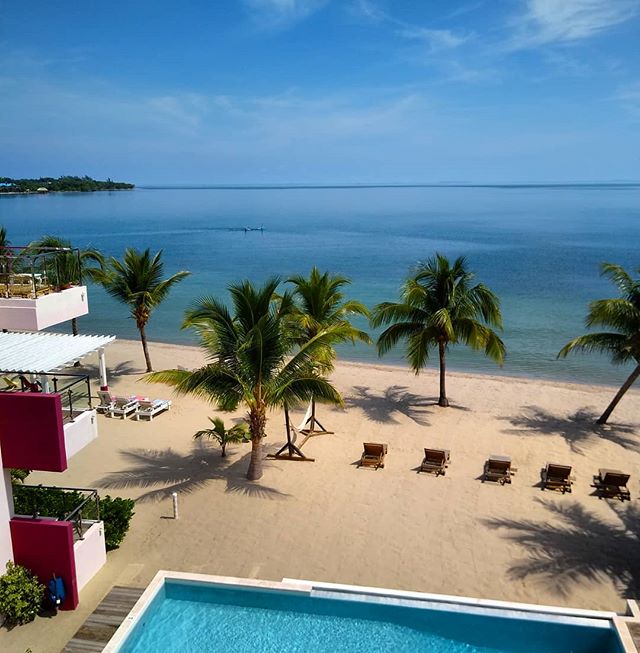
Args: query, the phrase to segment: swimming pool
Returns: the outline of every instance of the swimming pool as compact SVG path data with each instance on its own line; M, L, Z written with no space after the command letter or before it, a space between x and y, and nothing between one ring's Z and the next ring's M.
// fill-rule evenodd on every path
M212 652L239 653L244 651L330 653L376 651L450 653L624 653L625 649L614 626L612 613L560 609L366 588L294 581L276 583L159 572L107 647L105 653L150 653L156 651L179 653Z

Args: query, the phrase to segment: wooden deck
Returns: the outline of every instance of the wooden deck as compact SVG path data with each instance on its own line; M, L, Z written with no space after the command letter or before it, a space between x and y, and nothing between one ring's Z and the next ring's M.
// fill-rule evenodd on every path
M119 586L115 585L63 649L62 653L94 653L101 652L120 625L124 620L144 590L137 588Z

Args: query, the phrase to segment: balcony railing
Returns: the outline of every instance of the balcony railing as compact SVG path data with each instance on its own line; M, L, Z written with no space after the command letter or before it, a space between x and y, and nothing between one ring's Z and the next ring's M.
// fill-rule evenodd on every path
M38 486L15 483L13 489L14 514L19 515L30 516L34 518L47 518L62 521L72 522L74 531L74 538L80 540L84 539L84 534L93 523L100 520L99 496L96 489L74 488L36 485Z
M34 375L28 372L20 373L15 373L0 371L0 381L4 385L0 388L0 392L39 392L58 393L61 398L63 423L73 422L80 413L93 408L92 404L90 380L89 375L59 374L42 374Z
M82 271L80 251L76 248L51 248L17 247L0 246L0 296L7 298L28 298L33 299L53 292L57 292L82 283Z

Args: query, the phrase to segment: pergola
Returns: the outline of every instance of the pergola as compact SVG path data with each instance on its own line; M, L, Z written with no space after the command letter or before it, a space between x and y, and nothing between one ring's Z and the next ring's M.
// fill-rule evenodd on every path
M78 335L62 334L47 332L2 332L0 336L0 370L11 373L44 374L58 370L84 358L88 355L97 351L99 358L99 365L100 383L105 389L108 385L104 347L114 341L117 337L108 335Z

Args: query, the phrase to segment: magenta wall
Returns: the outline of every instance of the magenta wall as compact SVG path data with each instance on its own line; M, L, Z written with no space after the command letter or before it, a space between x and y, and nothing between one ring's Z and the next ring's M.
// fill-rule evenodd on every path
M3 467L58 472L66 470L67 462L60 396L56 394L11 392L0 392L0 445Z
M24 566L33 572L43 584L47 584L54 574L63 579L66 591L66 599L59 609L66 610L72 610L76 608L79 602L77 584L75 558L73 544L73 527L71 522L59 521L47 519L13 518L10 523L13 550L15 563Z

